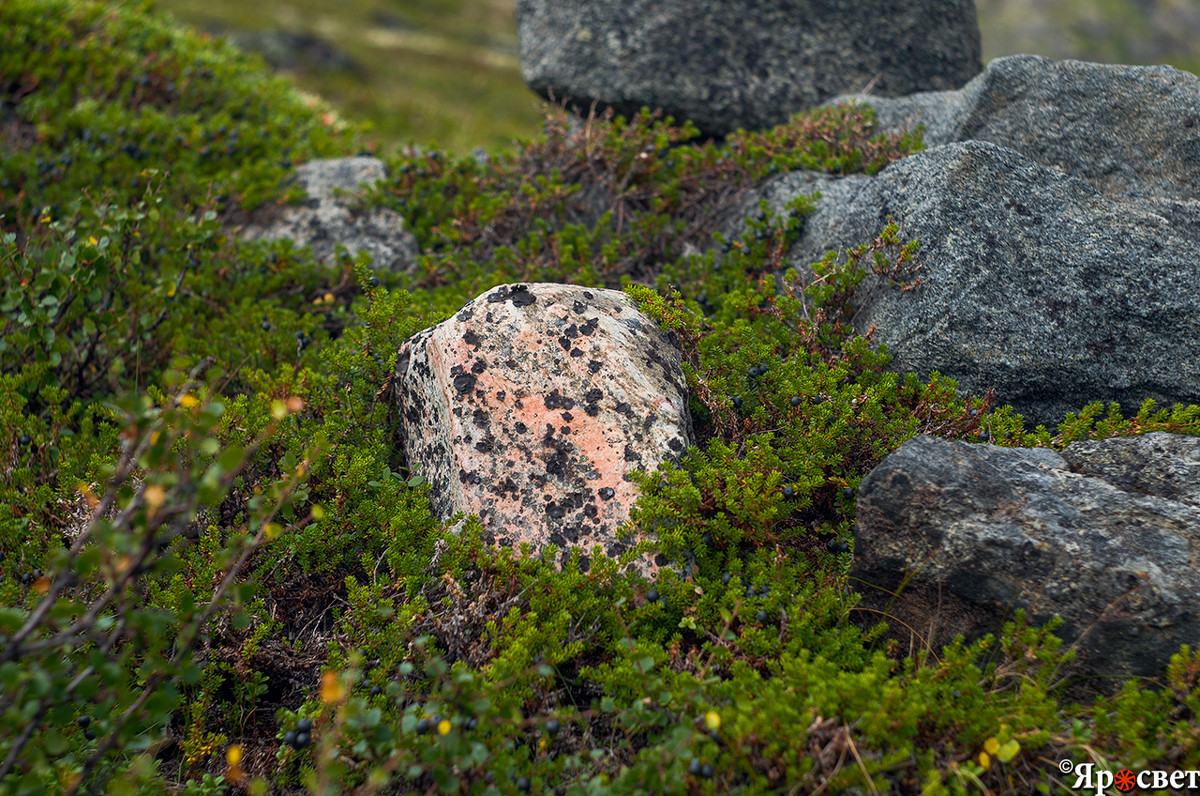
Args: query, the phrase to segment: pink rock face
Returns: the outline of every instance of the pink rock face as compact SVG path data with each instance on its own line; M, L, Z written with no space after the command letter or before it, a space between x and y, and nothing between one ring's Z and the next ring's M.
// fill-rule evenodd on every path
M615 538L618 527L627 520L639 489L627 476L636 469L652 472L665 459L678 457L693 441L678 347L621 292L557 284L500 285L467 304L453 318L411 337L400 349L397 365L403 433L409 457L431 483L433 511L445 521L457 511L477 514L494 544L511 547L527 541L537 550L554 543L564 562L571 547L582 547L586 561L596 543L613 558L630 547L629 542ZM666 562L661 560L640 567L646 571Z

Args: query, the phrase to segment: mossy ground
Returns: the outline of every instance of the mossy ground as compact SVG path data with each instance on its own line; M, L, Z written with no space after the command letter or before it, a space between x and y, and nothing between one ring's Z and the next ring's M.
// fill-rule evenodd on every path
M14 0L0 7L0 324L0 790L13 793L112 792L841 793L1061 792L1072 783L1054 767L1061 758L1116 768L1200 769L1200 659L1184 649L1154 684L1131 683L1115 697L1079 706L1063 698L1065 652L1050 630L1015 624L999 638L908 655L882 641L881 627L857 625L845 580L857 482L884 456L916 432L1007 445L1062 445L1074 439L1151 431L1200 433L1200 408L1142 406L1133 417L1095 404L1052 431L1032 428L988 396L957 396L952 382L887 373L887 356L845 323L854 286L869 269L906 282L913 247L894 226L851 256L825 260L819 288L773 278L805 220L806 200L779 217L763 210L734 235L716 229L751 187L780 170L874 171L920 147L920 137L874 137L869 108L843 108L800 117L774 131L734 136L720 146L694 142L694 130L652 118L591 120L579 130L548 108L543 134L510 153L462 160L437 151L389 158L392 176L371 198L403 213L425 252L413 277L377 272L364 259L326 266L286 243L242 244L232 232L250 209L289 200L282 180L296 161L357 152L359 133L227 47L181 32L135 6L54 0ZM426 485L398 443L389 364L400 341L497 283L530 279L622 287L681 341L700 443L676 464L645 476L633 520L676 565L649 584L602 557L558 571L522 551L487 549L470 520L456 536L430 516Z

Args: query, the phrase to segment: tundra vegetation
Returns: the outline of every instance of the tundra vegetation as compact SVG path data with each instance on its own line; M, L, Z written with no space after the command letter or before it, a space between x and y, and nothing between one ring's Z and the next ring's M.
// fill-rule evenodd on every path
M935 648L900 649L885 639L881 616L863 617L846 582L857 482L890 451L917 432L1003 445L1061 446L1078 439L1151 432L1200 433L1200 407L1083 407L1054 430L1032 428L990 396L958 396L952 381L887 373L888 352L850 330L853 288L868 271L889 275L898 290L919 280L911 243L894 224L853 253L826 257L813 285L774 276L810 205L796 202L782 217L762 209L736 231L722 226L747 189L779 170L873 171L921 147L920 136L876 137L868 107L814 111L776 129L707 143L665 118L593 118L578 126L550 107L542 134L507 154L459 159L434 150L391 156L390 177L367 200L398 209L422 244L419 267L408 275L375 271L364 256L326 266L287 242L245 244L232 232L250 216L299 198L285 184L293 163L356 153L360 131L227 46L181 30L138 5L71 0L11 0L0 7L0 592L0 791L8 793L713 793L828 792L898 793L1057 792L1074 782L1055 766L1062 759L1109 768L1200 768L1200 657L1184 647L1154 682L1128 682L1111 697L1080 704L1067 697L1069 648L1018 614L999 637ZM495 284L525 279L624 288L681 343L699 441L678 463L644 475L633 520L675 564L652 584L599 555L555 570L529 551L487 548L471 520L455 535L430 515L426 483L399 445L390 364L400 342Z

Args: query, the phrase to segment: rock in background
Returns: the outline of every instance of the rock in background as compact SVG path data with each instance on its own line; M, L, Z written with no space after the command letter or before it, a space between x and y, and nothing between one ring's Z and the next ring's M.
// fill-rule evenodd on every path
M927 377L933 370L956 380L963 394L981 395L995 387L998 405L1011 404L1031 422L1052 427L1091 401L1118 401L1127 413L1149 398L1163 405L1200 402L1200 181L1200 78L1168 67L1112 67L1015 56L997 61L961 91L920 94L896 100L875 99L885 131L925 122L932 148L890 165L874 177L792 173L767 184L761 192L777 210L796 194L823 194L789 260L803 276L829 250L844 250L874 237L891 216L902 225L902 237L922 243L915 259L920 285L907 293L869 276L855 294L855 329L888 346L894 371Z
M585 112L594 101L629 116L644 106L663 110L677 120L690 119L707 135L723 135L735 130L771 127L837 94L868 88L888 97L960 86L981 70L978 28L973 0L929 0L900 4L878 0L769 0L762 2L674 0L518 0L516 8L523 78L539 95L570 101Z
M406 452L432 485L431 505L443 522L459 511L478 514L491 541L504 547L530 542L537 551L553 543L565 562L570 547L582 547L585 565L596 543L614 558L630 547L615 537L640 491L628 476L635 468L650 472L694 443L678 347L621 292L552 284L517 284L496 287L464 306L453 318L415 335L402 346L397 365L400 410ZM647 571L666 562L645 562Z
M391 209L378 207L360 208L356 206L365 189L387 176L383 161L370 157L351 157L303 163L296 170L296 180L309 196L304 205L282 207L271 219L247 226L243 233L246 240L267 240L292 239L297 247L310 246L318 260L334 265L339 245L344 246L352 257L364 250L370 254L375 267L385 270L408 272L415 268L418 251L417 241L406 228L403 217Z
M870 624L885 614L895 632L909 627L938 648L960 633L972 638L999 631L1014 608L1023 608L1036 625L1058 614L1065 622L1055 633L1079 649L1078 674L1098 678L1089 684L1107 690L1127 677L1158 677L1181 644L1197 645L1200 633L1200 438L1161 433L1071 444L1061 455L1047 449L1003 448L921 436L908 441L870 473L859 486L855 555L849 581L861 594Z

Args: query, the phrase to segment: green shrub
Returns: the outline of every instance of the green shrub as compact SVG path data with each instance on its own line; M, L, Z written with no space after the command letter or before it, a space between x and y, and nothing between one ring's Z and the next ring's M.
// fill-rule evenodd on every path
M883 457L916 433L1008 445L1064 445L1075 439L1162 430L1200 434L1200 408L1085 408L1050 434L985 396L959 397L952 381L887 373L888 352L852 332L855 289L869 272L903 290L920 278L902 229L890 223L873 242L815 263L813 285L781 271L814 200L804 196L775 214L763 203L737 231L727 225L764 178L797 168L870 173L920 148L920 136L877 137L870 108L854 106L804 113L776 129L700 143L692 126L654 117L570 119L551 108L543 135L493 159L452 159L437 151L395 156L368 201L400 210L424 251L415 275L374 272L366 254L328 268L289 244L244 244L234 233L256 208L292 201L283 179L291 162L353 151L355 135L231 49L173 29L136 5L17 0L0 8L0 119L16 137L0 154L0 325L0 763L3 792L370 792L757 793L789 791L930 793L1027 792L1058 786L1050 759L1194 769L1198 662L1184 649L1154 691L1134 686L1089 707L1067 703L1060 677L1068 656L1052 631L1016 621L998 637L908 653L849 618L857 600L846 584L857 484ZM453 530L430 515L428 485L399 442L392 359L401 342L495 284L518 279L621 287L680 344L699 444L654 473L644 473L629 527L669 561L652 582L596 551L575 551L560 570L530 550L490 549L472 517Z

